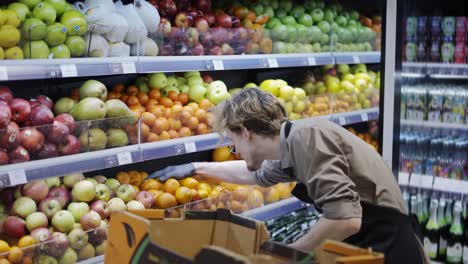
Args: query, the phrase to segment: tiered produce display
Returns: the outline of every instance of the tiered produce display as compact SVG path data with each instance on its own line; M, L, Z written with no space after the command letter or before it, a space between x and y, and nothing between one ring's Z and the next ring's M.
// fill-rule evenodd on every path
M63 0L20 0L5 6L0 13L0 59L36 59L86 57L167 56L180 55L228 55L239 54L302 53L337 51L365 51L380 50L380 39L375 35L381 31L381 16L366 17L354 10L346 10L339 3L327 5L323 1L308 0L303 3L291 1L280 1L240 2L232 3L217 1L212 5L211 0L182 0L140 1L137 5L105 0L97 2L87 1L71 4Z

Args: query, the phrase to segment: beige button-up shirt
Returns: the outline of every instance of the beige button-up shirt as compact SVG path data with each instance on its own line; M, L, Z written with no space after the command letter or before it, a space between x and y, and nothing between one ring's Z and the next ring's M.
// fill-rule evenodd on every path
M266 187L281 182L297 181L306 185L309 197L314 201L315 205L323 210L323 217L330 219L342 219L358 217L362 217L361 201L377 205L394 208L406 214L405 208L401 192L395 178L381 156L365 142L345 129L330 121L318 119L296 120L287 139L285 135L284 123L281 129L281 160L270 160L263 163L260 169L254 173L258 185ZM291 171L290 175L284 173L285 169Z

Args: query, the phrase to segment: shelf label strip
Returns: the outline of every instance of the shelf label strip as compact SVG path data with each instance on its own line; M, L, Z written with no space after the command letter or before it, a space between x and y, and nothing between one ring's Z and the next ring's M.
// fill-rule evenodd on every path
M0 66L0 81L8 81L8 75L7 68L3 66Z
M132 157L130 152L122 152L117 154L118 164L121 165L131 164L133 162Z
M194 142L187 142L185 143L184 144L186 153L192 153L197 151L196 146Z
M224 70L224 65L222 60L214 60L212 61L214 70Z
M122 70L124 74L132 74L136 73L136 67L134 62L122 62Z
M276 58L268 58L268 64L270 68L278 68L279 66L278 62Z
M75 64L62 64L64 65L60 65L60 68L62 73L62 77L64 78L73 77L77 77L78 75L77 69Z

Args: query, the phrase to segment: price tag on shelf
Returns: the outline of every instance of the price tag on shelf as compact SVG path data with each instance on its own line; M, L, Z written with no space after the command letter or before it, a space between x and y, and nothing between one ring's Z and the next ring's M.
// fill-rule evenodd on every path
M132 74L136 73L136 67L134 62L122 62L122 70L124 74Z
M422 175L421 178L421 186L422 188L431 189L433 188L433 184L434 178L433 176L426 175Z
M401 185L407 186L409 182L409 174L405 172L400 172L398 175L398 183Z
M224 65L222 60L214 60L212 61L214 70L224 70Z
M78 75L77 69L75 64L62 64L64 65L60 65L60 67L62 75L63 78L72 77L77 77Z
M276 58L268 58L268 64L270 68L278 68L279 66L278 62Z
M468 194L468 181L462 181L459 186L461 193Z
M341 117L343 116L339 117L339 121L338 119L339 122L339 125L346 125L346 121L345 117Z
M131 164L133 161L132 162L132 157L130 152L122 152L117 154L118 164L121 165Z
M354 55L353 58L353 63L356 64L360 63L360 60L358 56L356 55Z
M186 153L192 153L197 151L196 148L196 146L194 142L188 142L184 143Z
M308 57L307 60L308 60L308 64L309 66L313 66L317 65L317 63L315 57Z
M434 189L450 192L455 191L456 187L456 185L454 186L452 182L452 180L444 178L438 177L436 177L434 183Z
M409 181L409 186L418 187L422 187L421 184L421 174L420 174L415 173L411 174Z
M10 183L11 186L17 185L24 184L27 182L26 174L24 169L21 169L17 170L8 172Z
M8 81L8 74L7 69L6 67L0 66L0 81Z
M362 113L361 115L361 119L363 122L367 122L369 120L368 115L367 113Z

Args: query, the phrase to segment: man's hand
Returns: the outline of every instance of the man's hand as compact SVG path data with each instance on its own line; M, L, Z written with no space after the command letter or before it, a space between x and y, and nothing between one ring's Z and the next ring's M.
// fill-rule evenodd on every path
M179 165L175 166L169 166L163 169L150 174L148 178L156 178L160 180L161 181L165 181L170 178L179 179L177 180L183 179L192 175L195 173L195 168L192 163L188 163L188 164Z

